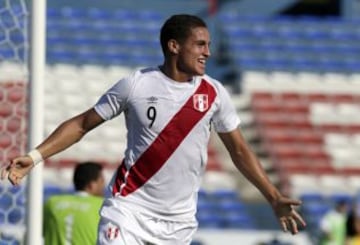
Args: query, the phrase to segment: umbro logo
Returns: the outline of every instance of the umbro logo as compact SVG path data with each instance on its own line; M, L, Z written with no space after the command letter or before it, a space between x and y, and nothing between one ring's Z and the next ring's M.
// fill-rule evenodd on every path
M159 98L152 96L150 97L149 97L146 99L150 105L151 104L155 103L159 100L157 99Z

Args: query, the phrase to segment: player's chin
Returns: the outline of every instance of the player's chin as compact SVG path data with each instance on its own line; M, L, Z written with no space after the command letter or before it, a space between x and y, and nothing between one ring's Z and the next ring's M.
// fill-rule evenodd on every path
M202 66L201 68L197 68L194 73L196 73L193 75L200 76L204 75L206 71L204 66L202 69Z

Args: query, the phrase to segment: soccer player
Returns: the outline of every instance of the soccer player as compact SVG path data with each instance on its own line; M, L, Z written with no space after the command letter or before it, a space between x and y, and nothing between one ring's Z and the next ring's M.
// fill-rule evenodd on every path
M335 203L335 207L327 212L322 218L319 223L321 234L320 245L332 245L336 244L341 245L345 244L346 238L346 217L348 209L348 204L346 200L340 200Z
M227 92L220 82L205 74L206 61L210 56L210 35L205 22L201 19L192 15L181 14L172 16L166 20L161 29L160 38L161 47L164 54L164 61L162 65L138 70L131 75L120 80L104 93L94 107L64 122L42 143L26 155L15 158L2 173L3 178L8 178L13 184L18 185L23 177L39 162L69 147L80 140L84 135L104 122L117 116L124 112L126 120L127 134L127 146L124 159L114 175L110 185L112 196L104 201L101 211L101 218L98 233L98 244L139 245L147 244L178 245L190 244L193 235L197 228L196 216L197 196L207 160L207 148L211 127L216 131L229 152L235 165L261 192L272 207L284 231L289 231L294 234L298 232L298 224L304 227L305 223L294 207L300 205L300 201L284 197L270 181L255 155L246 142L239 128L240 120Z
M104 195L105 179L102 171L103 167L99 163L93 162L84 162L76 165L73 177L73 182L76 193L72 194L54 195L48 198L44 206L44 221L43 225L44 237L44 245L91 245L96 244L97 236L97 229L100 218L99 212L104 199Z

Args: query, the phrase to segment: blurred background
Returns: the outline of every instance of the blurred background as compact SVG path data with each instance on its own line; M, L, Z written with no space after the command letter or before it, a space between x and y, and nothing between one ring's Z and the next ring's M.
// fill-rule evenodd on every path
M114 83L139 67L159 65L163 59L159 42L159 30L164 20L174 13L196 14L207 22L212 38L212 56L207 64L207 73L222 82L231 94L242 122L242 131L274 183L287 195L305 201L299 210L309 224L296 236L283 234L269 206L261 195L233 166L227 153L215 134L210 140L209 159L198 206L199 230L192 245L235 244L319 244L319 222L338 200L347 200L350 208L357 199L360 181L360 0L283 0L271 1L249 0L123 0L119 1L103 0L91 1L47 0L47 41L45 81L45 135L49 134L60 122L79 113L95 104L100 95ZM27 71L29 2L24 0L0 0L0 162L5 163L18 154L26 152L27 124ZM73 163L84 160L96 160L104 163L108 180L122 158L127 136L122 115L87 135L82 142L48 160L44 172L44 199L54 194L72 192ZM0 183L0 244L21 244L25 226L26 184L16 188L4 183Z

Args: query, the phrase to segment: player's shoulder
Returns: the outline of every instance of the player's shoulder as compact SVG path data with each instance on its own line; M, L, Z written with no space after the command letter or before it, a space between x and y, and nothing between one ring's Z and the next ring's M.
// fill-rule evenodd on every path
M201 75L201 79L204 80L210 84L218 91L222 91L224 88L223 84L221 82L214 78L206 74L205 73L202 77Z
M160 73L159 72L159 68L157 67L145 67L143 68L139 68L135 70L133 74L134 78L137 78L146 76L150 76L156 74Z
M155 67L147 67L143 68L138 68L134 70L126 77L123 79L125 80L130 84L135 84L139 81L143 80L145 78L155 77L157 76L159 72L159 68Z

